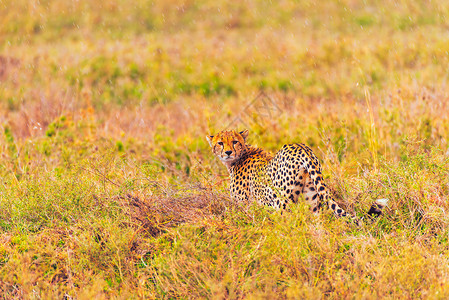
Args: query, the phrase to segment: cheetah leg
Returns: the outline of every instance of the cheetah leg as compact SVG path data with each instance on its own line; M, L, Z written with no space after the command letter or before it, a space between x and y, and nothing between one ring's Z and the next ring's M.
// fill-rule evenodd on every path
M288 203L292 202L295 203L298 201L298 197L302 192L303 187L304 183L304 176L297 175L294 179L282 181L276 180L276 176L272 179L272 183L266 183L266 187L268 198L271 199L271 203L269 205L277 208L286 209ZM303 174L304 170L300 173ZM300 176L301 180L298 179Z
M311 207L313 212L317 212L323 203L328 206L334 213L338 217L343 217L347 215L347 214L335 201L329 194L329 192L326 186L322 181L322 177L320 173L315 177L315 181L306 171L305 176L306 180L302 191L304 195L305 200ZM320 186L323 186L325 188L324 193L319 193ZM318 185L315 183L318 179ZM316 169L315 171L314 171L316 176Z
M289 188L291 191L291 193L289 197L292 201L293 203L297 203L300 196L303 193L305 184L306 184L308 178L308 174L307 173L304 169L300 169L298 173L295 177L293 185L289 186Z
M345 210L340 207L333 198L330 194L323 180L321 170L321 166L317 158L315 157L314 161L310 163L304 163L307 169L307 172L309 176L309 181L307 182L307 186L304 190L304 194L306 195L306 193L312 197L312 201L319 201L318 205L312 206L314 212L323 204L330 208L334 213L338 217L344 217L348 215ZM352 216L353 221L359 225L358 217ZM318 200L315 198L319 198Z
M309 176L307 172L304 172L305 176L305 182L303 187L302 190L303 195L306 202L311 208L313 212L317 212L320 206L320 200L319 195L316 190L315 185L313 181Z
M310 177L308 173L305 169L300 169L298 174L295 179L295 184L293 188L292 187L293 202L297 202L300 195L303 194L305 202L310 206L313 212L317 212L321 205L321 201L314 182Z

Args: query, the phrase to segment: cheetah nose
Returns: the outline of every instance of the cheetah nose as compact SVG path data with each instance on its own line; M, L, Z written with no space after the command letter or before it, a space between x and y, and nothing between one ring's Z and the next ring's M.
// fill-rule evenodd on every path
M228 156L232 154L232 151L225 151L225 154L229 155Z

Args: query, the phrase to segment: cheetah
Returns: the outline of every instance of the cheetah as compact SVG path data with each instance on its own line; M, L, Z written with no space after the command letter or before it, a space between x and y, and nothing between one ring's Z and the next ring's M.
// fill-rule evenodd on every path
M230 192L233 199L240 201L252 201L279 209L286 209L288 202L296 203L302 194L306 202L310 206L312 211L316 212L324 205L330 208L337 217L344 217L349 214L338 205L329 192L323 180L321 165L318 159L311 149L304 144L292 144L284 145L275 155L245 143L249 132L246 130L239 132L232 130L224 130L215 135L206 136L213 152L227 168L230 175ZM379 216L386 204L385 199L380 199L373 204L367 214ZM358 224L360 220L354 216L350 216L352 220Z

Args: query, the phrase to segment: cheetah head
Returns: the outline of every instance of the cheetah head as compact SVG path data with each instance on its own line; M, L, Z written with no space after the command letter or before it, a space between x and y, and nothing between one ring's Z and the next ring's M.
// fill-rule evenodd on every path
M235 162L244 154L247 149L245 142L248 135L248 130L237 132L233 130L226 131L222 131L215 135L206 136L207 140L208 140L214 154L228 167Z

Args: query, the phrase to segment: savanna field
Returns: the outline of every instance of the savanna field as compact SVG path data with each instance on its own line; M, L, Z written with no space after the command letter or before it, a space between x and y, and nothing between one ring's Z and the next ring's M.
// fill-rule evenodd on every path
M445 1L271 1L168 1L2 0L0 6L0 293L3 299L205 299L397 299L449 299L449 3ZM337 202L349 212L367 220L360 226L336 217L326 209L315 215L304 204L292 205L284 214L266 207L236 203L229 197L227 170L212 153L205 137L224 129L249 129L249 143L274 152L287 143L300 142L310 145L322 163L325 180ZM364 215L374 199L389 198L389 205L381 217L371 220Z

